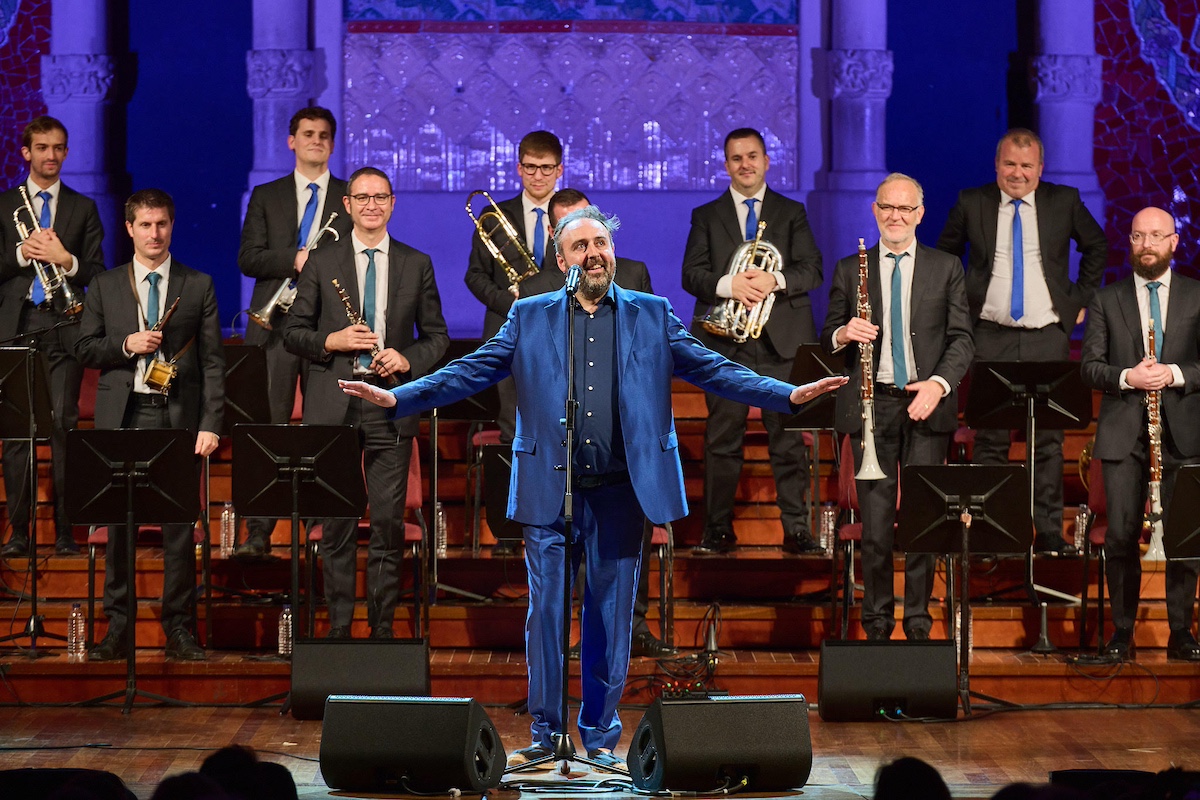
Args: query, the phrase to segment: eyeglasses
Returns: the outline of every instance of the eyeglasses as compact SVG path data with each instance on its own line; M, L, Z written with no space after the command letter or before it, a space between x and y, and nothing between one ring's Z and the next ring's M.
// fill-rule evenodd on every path
M380 194L362 194L352 195L351 198L358 206L366 206L373 200L380 206L384 205L394 196L385 192Z
M1161 244L1166 239L1174 235L1174 232L1162 232L1157 231L1146 234L1139 232L1134 232L1130 234L1129 239L1130 243L1136 246L1145 241L1154 246Z
M553 164L539 164L519 163L521 172L527 176L532 176L540 172L541 176L548 177L552 176L559 167L561 162Z
M917 210L920 206L896 205L876 203L876 208L885 216L895 211L904 216L910 215Z

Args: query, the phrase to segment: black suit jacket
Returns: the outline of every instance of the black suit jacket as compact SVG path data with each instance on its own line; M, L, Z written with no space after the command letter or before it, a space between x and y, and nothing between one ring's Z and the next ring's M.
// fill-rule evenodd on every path
M615 283L622 288L653 294L653 290L648 270L644 262L618 257L616 261ZM522 283L520 289L522 297L529 297L559 290L565 286L566 274L561 271L556 264L552 267L548 266L535 275Z
M1120 372L1135 366L1146 355L1134 279L1130 276L1098 291L1090 306L1081 354L1081 370L1086 384L1103 392L1093 456L1103 459L1118 460L1128 456L1146 429L1145 391L1120 389ZM1184 457L1200 457L1200 287L1200 283L1175 272L1172 276L1162 348L1162 363L1178 365L1184 377L1184 387L1164 389L1161 394L1161 406L1164 425L1164 442L1172 442Z
M944 433L957 428L957 387L975 355L962 266L957 258L917 242L908 328L912 343L918 380L927 380L936 374L946 380L952 388L951 394L942 399L927 421L933 431ZM859 277L859 257L855 255L840 259L835 267L829 300L829 310L821 336L822 348L833 353L832 338L835 331L856 315ZM853 343L843 348L850 377L849 383L838 391L836 401L836 430L845 433L858 431L861 427L859 346ZM882 296L878 244L868 249L868 284L873 324L883 326ZM874 343L873 367L877 375L883 331Z
M786 283L786 292L777 293L772 312L763 332L777 354L790 359L801 344L815 342L816 330L808 292L822 284L822 257L809 226L804 205L767 188L758 219L767 223L763 238L778 248L783 258L782 272ZM726 273L736 250L744 241L744 231L739 228L733 196L727 191L715 200L693 210L682 270L682 287L696 298L691 332L711 348L728 356L736 347L732 340L712 335L702 328L701 320L718 299L716 295L717 283Z
M53 227L66 249L79 260L78 272L68 279L77 295L81 297L94 276L106 270L102 250L103 230L96 203L62 183ZM33 268L21 268L17 260L16 250L20 240L13 221L13 212L23 204L17 186L0 195L0 338L7 339L17 334L22 304L28 294L35 275ZM69 335L76 330L72 327L63 329L64 334ZM28 226L27 214L21 217Z
M357 313L361 314L358 285L351 239L346 235L340 242L322 247L313 253L301 274L296 300L284 324L284 343L288 350L311 361L302 421L315 424L342 424L349 400L337 385L337 379L351 379L358 353L327 353L323 347L327 336L349 325L346 309L331 281L336 278L346 290ZM445 352L449 341L430 257L392 238L389 245L388 299L384 348L394 348L410 361L411 372L396 377L403 383L425 374ZM415 435L418 421L415 416L404 420L404 434Z
M1044 274L1052 301L1065 332L1072 332L1079 311L1088 305L1102 280L1107 258L1107 243L1103 230L1084 205L1077 189L1042 181L1038 185L1034 194L1037 217L1037 226ZM993 183L961 191L937 243L938 248L961 258L970 246L967 268L967 291L972 321L977 323L984 304L994 264L999 206L1001 197L998 185ZM1073 239L1082 255L1077 281L1072 283L1069 273L1070 246Z
M172 427L221 433L224 404L224 357L219 316L212 277L172 260L164 307L169 308L177 297L181 304L163 329L162 355L167 359L178 358L178 373L171 386L168 406ZM140 309L130 283L130 263L96 276L87 294L76 353L83 365L100 369L95 411L96 428L113 429L121 427L136 371L143 369L143 356L126 357L123 348L125 337L139 330Z
M297 196L294 172L253 189L247 208L238 256L238 266L243 274L256 279L250 308L256 310L265 306L283 282L293 277L299 227L297 221ZM338 213L332 227L344 238L353 226L343 202L347 189L346 181L330 176L325 201L314 222L318 228L323 227L332 212ZM248 324L245 339L248 344L261 345L269 339L269 332L256 324ZM334 240L327 233L317 248L331 245Z
M485 340L495 335L506 320L510 308L516 298L507 290L511 282L501 264L493 258L477 232L473 237L468 266L464 279L469 291L486 306L482 335ZM522 194L496 203L513 225L523 247L525 243L526 233ZM527 264L516 254L514 246L504 246L502 252L519 275L527 271ZM542 264L538 265L540 270L558 273L552 242L548 239ZM504 238L501 234L492 240L499 245L503 243ZM527 296L527 290L522 284L521 297Z

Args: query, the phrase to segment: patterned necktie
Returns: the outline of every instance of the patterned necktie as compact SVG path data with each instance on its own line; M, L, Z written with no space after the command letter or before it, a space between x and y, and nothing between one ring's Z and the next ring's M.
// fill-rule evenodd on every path
M1019 321L1023 316L1024 286L1023 237L1020 210L1022 200L1016 199L1011 201L1014 208L1012 230L1012 289L1010 315L1014 321Z
M1154 356L1157 361L1161 361L1161 356L1163 344L1163 331L1160 302L1157 289L1162 285L1160 281L1151 281L1146 284L1149 294L1149 309L1155 335L1155 351Z
M304 210L299 230L297 247L298 249L306 247L316 214L318 201L319 187L316 183L311 183L307 187L311 193Z
M757 230L757 219L755 211L755 206L756 200L753 198L749 198L743 201L747 207L748 211L746 219L745 236L745 240L754 240Z
M147 331L153 329L159 320L160 295L158 286L162 276L155 272L150 272L146 279L149 283L146 314ZM147 366L154 360L154 353L145 355L144 360Z
M889 253L888 257L894 261L891 280L890 314L891 338L891 349L893 364L893 381L896 386L903 387L908 384L908 370L906 360L905 335L902 291L903 285L900 263L907 253Z
M537 216L535 226L533 248L533 258L535 263L540 269L545 255L545 226L543 220L545 212L542 208L535 208L534 210Z
M365 249L364 252L368 259L364 283L362 317L365 325L374 330L376 284L376 266L374 258L379 249ZM362 367L370 369L372 357L369 352L359 356L359 362Z
M51 194L45 191L40 191L36 196L42 200L42 204L39 216L38 224L43 229L47 229L51 227ZM45 291L41 281L35 277L32 284L31 297L31 301L35 306L40 305L46 300Z

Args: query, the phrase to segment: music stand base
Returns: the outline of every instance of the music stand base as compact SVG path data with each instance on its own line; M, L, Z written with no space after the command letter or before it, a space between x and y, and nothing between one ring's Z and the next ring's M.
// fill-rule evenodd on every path
M571 763L586 765L596 771L602 771L625 777L630 777L628 771L601 764L589 758L578 756L574 745L568 733L556 733L551 736L554 743L553 750L551 754L514 767L509 767L504 770L505 775L537 769L541 765L552 761L558 762L557 771L564 776L569 775Z
M52 654L38 649L38 639L48 639L65 642L67 638L63 636L45 632L43 623L44 618L41 614L29 618L21 633L6 635L0 638L0 643L26 639L31 640L28 648L15 648L15 652L24 653L29 659L38 659Z
M84 701L80 705L86 707L104 706L113 707L117 705L108 701L124 698L121 710L123 715L128 715L134 707L138 705L135 701L139 697L154 701L143 705L149 707L158 706L181 707L194 707L195 704L173 698L144 691L137 688L135 683L131 683L123 690L114 692Z

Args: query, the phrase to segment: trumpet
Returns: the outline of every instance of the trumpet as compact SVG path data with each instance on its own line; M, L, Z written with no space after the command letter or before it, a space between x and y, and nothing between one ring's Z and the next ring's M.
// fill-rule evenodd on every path
M855 476L856 480L882 480L885 475L879 464L874 439L874 385L873 342L860 343L859 363L860 371L860 400L862 420L862 448L863 452L860 468ZM867 250L863 238L859 238L858 250L859 266L859 277L857 291L857 316L867 322L871 321L872 312L869 295Z
M526 248L513 224L494 201L486 190L476 190L469 195L466 202L466 211L472 220L480 238L494 260L501 265L510 284L508 290L516 297L519 293L519 283L540 272L540 265L536 264ZM491 207L477 217L472 208L472 200L481 193ZM522 272L503 254L504 249L511 245L523 263L526 271ZM494 224L487 230L489 219Z
M151 355L148 359L143 379L147 387L164 395L169 393L171 383L178 373L177 359L194 343L194 336L175 357L169 361L158 359ZM149 330L154 331L162 331L177 309L181 298L177 297L165 313Z
M46 302L66 317L73 318L80 314L84 307L72 288L64 273L57 264L47 263L34 259L32 263L36 277L42 287ZM21 184L19 191L23 203L14 211L12 216L17 233L23 243L34 233L42 229L33 208L25 186ZM28 215L32 228L26 225L21 219L22 211Z
M769 319L775 300L773 292L749 309L732 297L713 305L701 321L703 328L710 333L742 343L751 338L759 338ZM773 273L782 269L783 258L777 247L762 238L767 223L759 220L755 238L740 245L732 257L726 274L732 276L750 269L757 269Z
M1164 561L1166 557L1163 543L1164 529L1161 496L1161 482L1163 473L1162 444L1161 390L1146 392L1149 452L1148 520L1151 528L1151 536L1147 552L1142 559L1146 561ZM1152 359L1156 356L1156 336L1152 320L1149 324L1148 354Z
M283 282L270 299L261 309L248 311L248 316L250 320L267 330L273 330L271 321L272 315L276 312L285 314L289 312L297 293L297 277L293 277ZM340 241L340 235L337 230L332 227L335 220L339 215L332 211L326 223L318 232L309 251L315 250L320 243L323 236L327 233L331 234L335 241Z
M367 325L362 315L355 311L351 300L348 294L338 279L334 278L332 282L337 292L345 307L348 319L352 325ZM381 347L377 337L370 350L371 359L374 361L381 351ZM391 385L396 385L398 382L394 375L388 375L387 379Z

